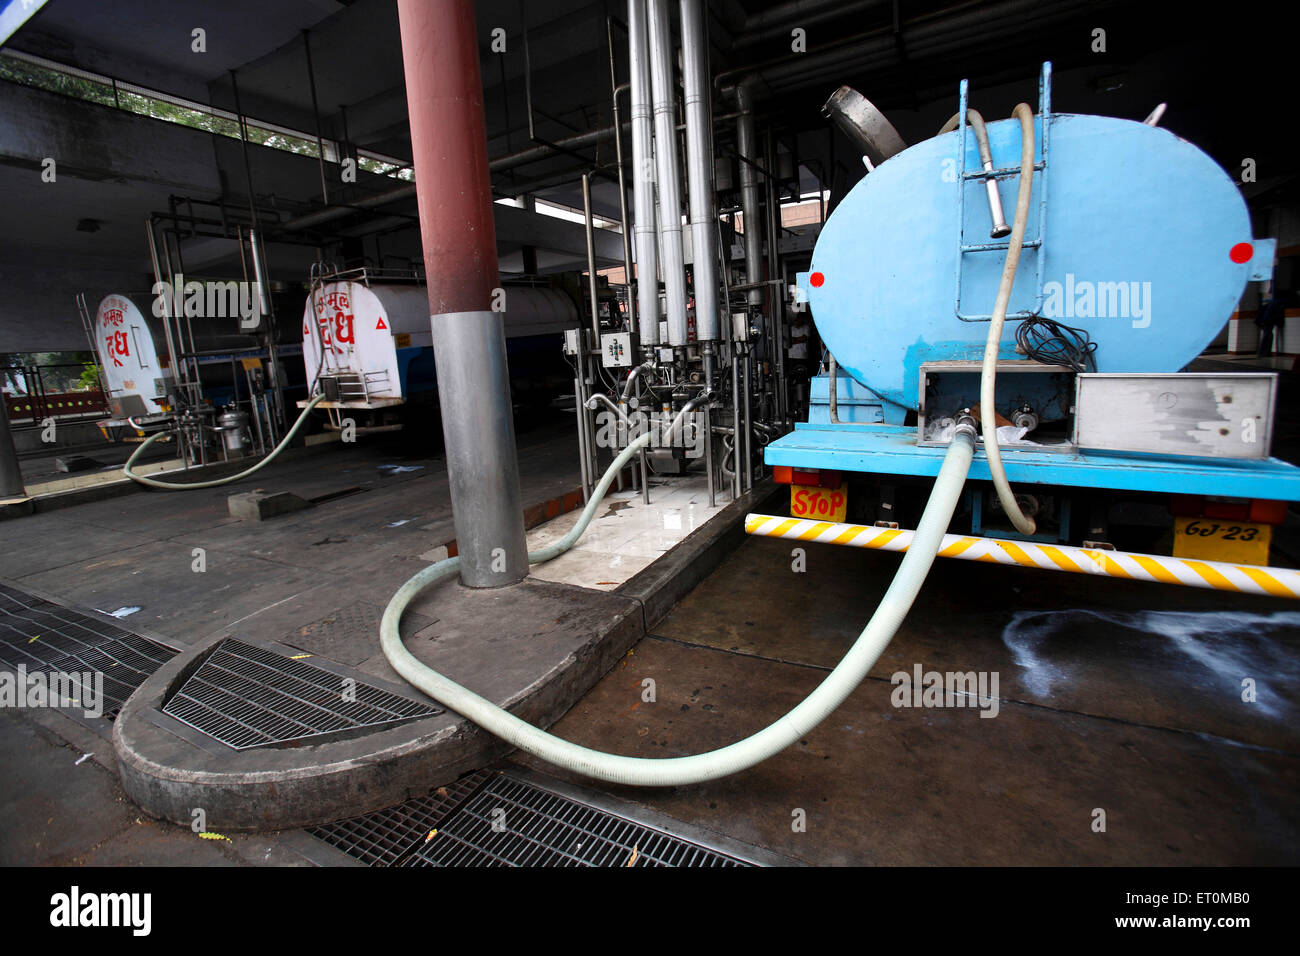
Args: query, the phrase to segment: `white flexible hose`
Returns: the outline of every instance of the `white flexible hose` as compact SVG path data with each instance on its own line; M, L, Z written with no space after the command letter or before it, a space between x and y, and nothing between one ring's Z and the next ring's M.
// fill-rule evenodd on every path
M973 429L960 429L949 448L913 540L889 588L867 626L839 664L808 697L788 713L755 734L718 750L686 757L656 759L619 756L582 747L538 729L423 664L404 647L398 630L404 610L424 589L456 572L460 558L448 558L417 573L398 590L385 610L381 624L381 646L388 661L403 678L434 699L511 744L555 765L607 782L641 786L679 786L715 779L752 767L804 737L841 704L864 679L898 629L920 591L949 525L975 451ZM559 541L528 556L531 564L548 560L568 550L584 531L617 472L653 437L648 432L630 443L606 471L573 529Z
M162 432L155 434L142 443L123 465L123 472L129 478L142 484L167 490L188 490L209 488L231 483L250 476L268 464L288 445L306 420L309 413L325 398L324 394L320 394L310 400L286 435L264 458L249 468L228 477L201 482L181 483L166 482L132 472L131 467L137 459L153 442L168 433Z
M995 398L996 367L1001 338L1026 230L1032 186L1035 142L1032 110L1027 104L1019 103L1012 114L1020 120L1022 137L1021 169L1016 208L1006 257L988 333L982 367L980 409L981 429L984 448L995 489L1004 511L1020 534L1031 535L1036 532L1036 522L1023 513L1007 478L997 438Z

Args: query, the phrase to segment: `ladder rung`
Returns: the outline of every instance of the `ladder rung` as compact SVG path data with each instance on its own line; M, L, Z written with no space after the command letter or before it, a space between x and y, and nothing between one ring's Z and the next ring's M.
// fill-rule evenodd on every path
M981 169L965 171L963 175L964 180L993 178L998 179L1020 175L1020 166L1002 168L987 172ZM1033 167L1035 171L1040 171L1045 167L1043 161L1037 161Z
M1005 243L984 243L980 244L964 245L960 247L962 252L974 252L998 250L1004 250L1009 248L1009 244ZM1037 248L1041 246L1041 240L1036 239L1034 240L1027 240L1022 243L1022 248Z
M970 315L958 313L958 317L964 321L988 321L992 319L992 314L976 314ZM1016 321L1033 317L1036 313L1022 311L1014 313L1009 313L1004 317L1009 321Z

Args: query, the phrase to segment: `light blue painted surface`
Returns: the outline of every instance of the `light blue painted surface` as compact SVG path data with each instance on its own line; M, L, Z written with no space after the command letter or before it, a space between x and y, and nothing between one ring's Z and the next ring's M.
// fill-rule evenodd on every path
M44 6L47 0L8 0L0 4L0 45L6 43L21 26Z
M841 422L869 423L885 423L885 414L891 415L891 424L901 424L905 410L886 402L846 374L837 375L837 413ZM819 375L810 380L810 422L830 425L829 390L829 375Z
M1261 461L1158 457L1133 454L1092 452L1072 454L1003 450L1003 462L1012 487L1031 484L1168 493L1205 494L1229 497L1300 501L1300 469L1276 459ZM797 424L796 430L766 447L766 464L829 469L854 472L933 477L939 472L945 450L941 447L917 447L914 426ZM974 480L992 480L983 451L977 451L968 477Z
M1044 287L1059 283L1060 295L1043 299L1061 305L1059 321L1086 328L1098 347L1099 372L1173 372L1194 359L1221 329L1236 304L1254 265L1230 261L1229 250L1239 242L1252 242L1249 216L1235 185L1210 157L1170 132L1133 121L1095 116L1055 114L1051 123L1045 246L1023 252L1009 311L1034 310L1040 254ZM922 141L890 159L866 176L833 212L819 238L810 270L825 276L823 285L806 289L817 330L846 373L887 400L915 410L919 367L923 361L981 360L988 324L957 318L959 132ZM1005 254L1000 250L964 254L960 305L967 314L991 312ZM1141 296L1141 310L1111 299L1111 287L1101 287L1105 316L1072 316L1064 300L1069 289L1075 306L1101 283L1121 283ZM987 241L989 218L982 179L965 181L965 242ZM1019 165L1020 133L1018 121L1001 120L987 124L996 168ZM1015 205L1019 175L1000 180L1001 196L1009 218ZM1015 321L1007 321L1000 357L1013 359ZM979 167L974 135L967 135L966 169ZM1038 238L1038 217L1031 214L1026 239ZM1035 176L1033 200L1037 204L1042 177Z
M1049 114L1049 147L1044 161L1042 115L1035 117L1035 160L1047 164L1034 177L1026 239L1008 313L1040 313L1085 330L1096 343L1098 372L1177 372L1198 355L1223 327L1248 281L1272 263L1268 241L1253 241L1247 210L1235 184L1210 157L1170 132L1133 121L1095 116ZM963 129L912 146L874 169L842 201L821 232L809 272L797 276L822 340L840 364L840 421L882 421L889 424L831 425L826 379L813 379L809 422L766 448L767 464L911 476L937 476L945 449L917 447L915 427L901 425L905 410L918 408L919 368L924 361L982 361L987 324L960 317L991 313L1005 257L1004 248L962 252L961 246L991 243L984 181L961 174L981 167L974 135ZM1300 469L1278 460L1238 461L1095 452L1063 454L1005 449L1003 459L1011 483L1300 501ZM1020 123L1008 118L987 124L995 170L1019 166ZM1019 172L998 180L1008 221L1013 216ZM1008 318L999 358L1014 359L1015 318ZM1258 246L1255 256L1238 264L1228 254L1239 242ZM981 451L969 471L973 480L992 479ZM1123 303L1118 283L1141 298ZM1092 293L1092 315L1081 311ZM820 287L808 279L821 272Z

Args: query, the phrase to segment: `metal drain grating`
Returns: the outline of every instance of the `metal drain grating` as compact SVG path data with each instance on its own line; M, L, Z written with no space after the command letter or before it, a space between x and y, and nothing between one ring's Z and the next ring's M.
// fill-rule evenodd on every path
M177 652L170 648L72 609L61 606L0 584L0 666L15 671L20 663L28 673L40 672L73 674L93 671L103 674L103 715L110 720L115 719L127 699L144 681Z
M747 862L505 775L498 775L472 797L401 865L412 866L566 866L609 867L632 866L722 867L752 866Z
M322 735L441 714L441 709L282 655L229 637L218 644L179 690L163 707L163 712L237 750L291 742Z
M323 826L307 829L310 834L370 866L391 866L413 853L455 810L493 775L488 771L477 771L433 792L427 796L415 798L397 806Z

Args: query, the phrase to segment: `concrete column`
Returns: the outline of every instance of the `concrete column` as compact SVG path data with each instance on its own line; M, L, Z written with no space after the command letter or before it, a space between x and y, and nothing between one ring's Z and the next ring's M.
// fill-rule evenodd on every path
M496 292L499 278L474 6L471 0L397 0L423 250L452 502L463 584L473 587L495 587L519 582L528 571L502 312Z
M0 393L0 498L24 497L25 492L17 455L10 428L6 403Z

